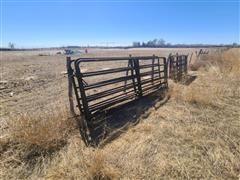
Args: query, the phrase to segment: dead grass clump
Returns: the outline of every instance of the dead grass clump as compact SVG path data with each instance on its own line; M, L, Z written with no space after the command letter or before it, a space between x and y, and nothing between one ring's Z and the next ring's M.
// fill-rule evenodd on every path
M203 105L211 105L215 104L216 94L212 91L213 92L207 91L205 91L204 88L196 86L185 87L184 85L175 84L170 90L171 90L171 96L175 98L176 100L190 102L188 103Z
M192 71L197 71L199 68L204 66L204 63L202 62L195 62L189 65L189 69Z
M170 92L171 96L179 102L184 101L192 104L199 105L208 106L221 107L221 102L218 102L226 95L226 91L223 91L223 86L215 81L210 82L208 78L204 76L199 79L198 79L193 83L188 86L186 86L182 84L172 84L170 87Z
M17 116L13 115L7 120L7 124L4 133L5 135L1 137L1 142L0 147L1 153L0 160L5 163L0 165L5 169L5 176L8 177L13 176L21 178L28 176L30 172L37 168L39 172L43 170L42 166L44 166L48 163L46 163L51 157L53 153L61 149L67 142L67 137L71 130L75 129L74 119L68 118L68 112L63 108L57 108L52 111L43 113L43 112L32 114L22 114Z
M215 53L212 60L217 60L222 63L226 68L227 64L229 66L240 64L240 57L239 59L240 52L240 48L232 48L228 50L221 53ZM217 54L217 59L216 57Z
M196 71L200 69L201 68L207 69L212 66L216 66L220 68L221 73L238 73L239 75L240 65L240 49L238 48L233 48L226 51L219 51L213 52L208 55L198 56L200 57L196 59L189 65L189 69L193 71Z
M107 180L116 179L118 175L118 172L114 169L109 166L106 161L106 153L100 150L99 150L94 153L91 161L89 162L88 163L88 167L87 171L88 177L89 179L100 180Z
M64 148L57 154L56 154L51 167L47 171L45 177L48 179L90 179L103 180L118 179L120 174L117 167L116 169L117 164L113 164L116 162L110 162L109 160L114 153L115 152L110 152L113 154L108 154L105 150L96 148L94 149L89 147L85 147L79 136L74 136L70 137L68 146Z
M206 66L206 62L208 61L208 55L204 55L206 54L202 55L201 55L197 57L193 58L192 59L191 63L189 65L189 69L192 71L196 71L200 69L201 68Z
M14 142L22 143L31 145L35 145L41 147L45 149L54 149L64 142L62 142L73 124L73 119L69 119L67 116L67 112L63 110L58 111L60 112L53 112L49 114L23 114L19 116L9 119L8 124L8 130L11 135L11 140Z
M211 66L217 67L219 68L219 72L225 75L230 76L234 74L235 75L239 75L240 73L240 49L238 48L233 48L223 52L217 52L209 55L208 60Z
M171 95L177 99L196 104L209 105L221 107L224 107L226 99L234 100L239 99L240 95L240 82L239 78L240 68L240 51L232 49L226 51L222 54L218 52L209 56L209 61L205 62L205 69L200 70L198 73L199 76L195 82L188 86L177 84L173 84L171 91Z

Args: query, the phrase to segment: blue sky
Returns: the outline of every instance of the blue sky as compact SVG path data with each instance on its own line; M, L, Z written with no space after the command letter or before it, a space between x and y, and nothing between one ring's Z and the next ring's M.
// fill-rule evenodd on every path
M207 43L214 44L239 42L240 18L240 0L230 1L191 0L179 1L175 0L169 1L164 0L160 1L154 0L131 0L133 1L119 0L114 1L100 0L79 1L73 0L66 1L46 0L15 0L1 0L1 46L7 46L9 42L14 42L17 47L44 47L55 46L78 45L105 45L109 42L109 45L131 45L133 41L147 41L156 38L162 38L171 43Z

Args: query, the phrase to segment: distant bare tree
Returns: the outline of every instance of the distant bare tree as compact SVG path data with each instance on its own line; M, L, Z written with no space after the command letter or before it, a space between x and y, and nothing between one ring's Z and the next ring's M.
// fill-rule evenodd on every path
M139 42L133 42L133 47L140 47L141 45L141 43Z
M238 45L235 41L232 45L233 47L237 47Z
M9 42L8 46L10 49L14 49L15 48L15 44L11 42Z
M164 39L159 39L155 38L155 39L147 41L148 42L142 42L142 45L140 42L136 42L138 41L133 42L133 47L162 47L168 45L172 45L168 43L167 45L166 42Z
M159 39L158 42L159 47L160 46L164 46L166 41L163 39Z

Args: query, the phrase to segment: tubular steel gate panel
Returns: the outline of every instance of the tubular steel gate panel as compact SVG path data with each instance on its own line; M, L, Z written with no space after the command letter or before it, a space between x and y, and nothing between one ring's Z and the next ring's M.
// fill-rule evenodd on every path
M67 59L68 75L73 84L77 105L81 113L85 118L80 119L80 131L83 139L87 145L93 141L92 138L94 131L95 124L98 120L97 116L111 109L135 100L160 90L165 91L168 87L168 64L166 58L152 55L154 56L134 57L131 56L127 57L117 57L95 58L81 58L74 60Z
M188 55L181 55L175 54L177 55L169 55L168 59L169 67L169 78L173 79L175 81L181 81L187 73L187 69L188 63L187 58L188 60Z

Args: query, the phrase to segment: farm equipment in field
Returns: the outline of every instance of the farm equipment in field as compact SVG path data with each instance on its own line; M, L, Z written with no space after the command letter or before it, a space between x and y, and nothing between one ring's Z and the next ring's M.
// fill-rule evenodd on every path
M104 137L104 119L110 112L128 105L143 98L157 93L164 94L168 88L168 68L170 77L177 80L182 78L183 75L187 73L187 56L183 55L179 56L178 54L169 56L167 60L165 57L151 56L134 57L130 55L129 57L101 57L72 59L67 56L67 67L69 87L69 94L70 110L77 118L81 135L86 145L94 145L98 143L99 138L95 137ZM77 108L80 113L75 113L75 103ZM73 91L74 89L75 98L73 98Z
M74 54L74 51L70 49L64 49L65 53L63 54L68 55Z
M98 128L100 116L105 114L112 109L114 109L153 93L157 91L164 91L168 88L167 71L167 61L165 57L152 56L136 57L128 56L130 57L117 57L95 58L82 58L71 60L69 56L67 59L67 64L69 83L69 87L70 107L72 112L74 112L73 97L71 92L73 87L78 110L82 116L78 118L81 135L84 141L87 145L95 143L94 141L94 137Z

